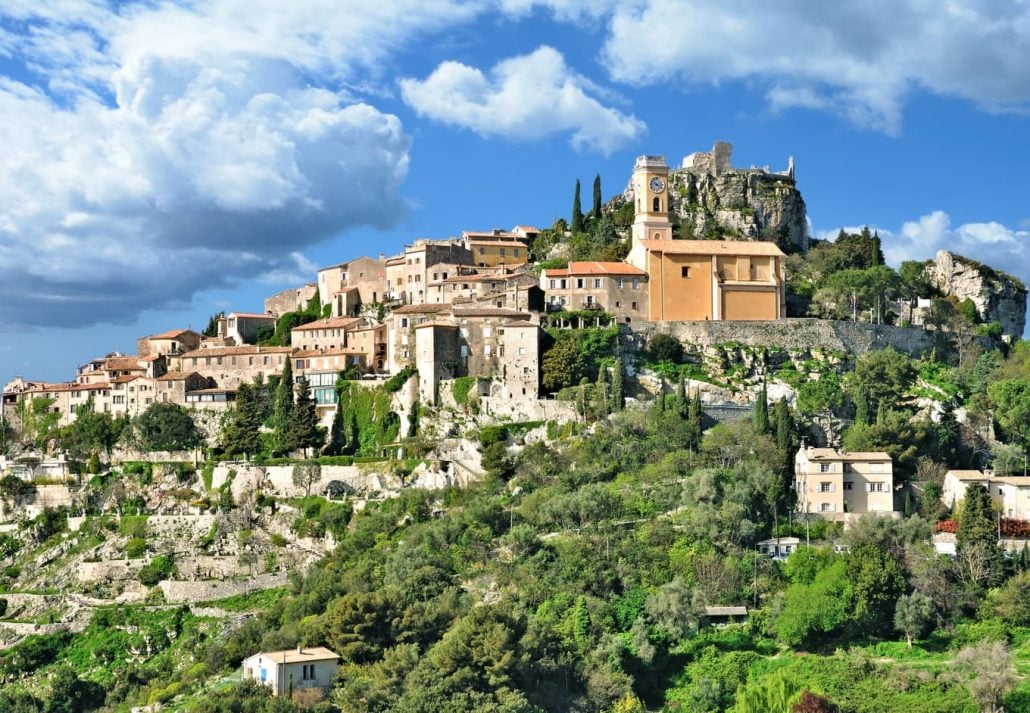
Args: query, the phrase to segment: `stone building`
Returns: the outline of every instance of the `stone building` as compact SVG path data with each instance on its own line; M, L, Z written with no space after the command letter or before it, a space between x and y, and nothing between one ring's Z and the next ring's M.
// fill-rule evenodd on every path
M1030 521L1030 476L997 476L991 471L982 472L975 470L948 470L944 478L941 499L948 506L953 508L964 500L967 487L973 483L985 488L992 502L1003 517Z
M528 246L529 242L528 238L524 235L498 230L486 232L463 231L461 235L462 244L466 247L471 255L472 263L478 267L517 266L527 263L529 258Z
M414 329L418 325L434 319L437 315L449 313L449 305L441 304L418 304L416 305L405 305L393 310L387 318L386 323L388 335L387 363L389 371L395 372L407 365L414 363L415 346Z
M420 304L426 302L427 287L433 267L438 265L436 273L451 272L454 266L472 265L472 254L461 242L453 239L441 240L418 239L413 244L405 246L404 254L386 261L387 284L386 289L391 299L400 301L406 304Z
M539 283L544 292L548 310L568 310L572 311L598 309L615 315L619 322L630 323L646 320L648 316L648 277L646 272L628 263L588 261L584 262L571 262L567 268L542 270Z
M883 452L867 452L847 453L828 448L800 448L795 459L795 488L798 512L817 514L827 519L846 520L848 514L859 515L869 513L889 514L894 512L893 474L892 461L889 455Z
M653 321L711 320L771 320L785 317L785 255L774 243L762 241L673 240L668 201L668 166L661 156L643 156L637 159L632 180L636 212L632 229L632 246L627 262L648 273L648 320Z
M170 355L183 353L199 348L203 338L201 334L189 329L176 329L158 334L142 337L137 342L137 353L140 358L158 355Z
M353 287L357 292L358 302L362 304L372 304L384 301L386 289L386 259L382 256L378 259L365 256L319 270L317 274L317 284L321 304L336 304L338 294Z
M294 327L291 331L291 345L297 348L307 350L334 349L347 347L347 333L364 325L364 320L359 318L341 317L332 317L311 322Z
M240 383L250 382L259 374L266 378L282 373L286 358L295 351L293 347L267 347L244 345L242 346L202 348L170 359L170 364L172 369L178 372L195 372L213 382L206 387L238 388Z
M318 291L318 283L310 283L298 288L289 288L264 299L264 312L277 318L287 313L304 310L310 300Z
M270 327L274 329L277 319L273 314L264 314L237 312L232 312L221 317L217 321L217 334L225 346L238 346L256 344L258 332L262 327Z

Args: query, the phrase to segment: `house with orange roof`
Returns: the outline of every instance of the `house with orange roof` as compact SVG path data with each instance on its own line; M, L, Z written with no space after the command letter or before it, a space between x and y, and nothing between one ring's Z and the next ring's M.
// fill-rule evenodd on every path
M203 338L202 335L190 329L174 329L161 333L142 337L137 340L137 355L141 358L155 357L161 355L178 354L193 350L199 347Z
M648 316L648 276L646 272L635 266L622 262L584 261L571 263L565 268L541 270L539 285L544 292L547 309L575 311L597 309L615 315L619 322L629 323L644 321Z

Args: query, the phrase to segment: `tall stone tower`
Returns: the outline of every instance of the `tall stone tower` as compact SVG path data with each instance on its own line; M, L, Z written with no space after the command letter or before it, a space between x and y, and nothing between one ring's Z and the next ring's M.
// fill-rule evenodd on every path
M632 183L635 206L635 215L632 227L632 246L627 262L645 270L645 244L651 240L672 240L672 225L669 219L669 193L668 186L669 168L663 156L645 156L637 157L633 170Z

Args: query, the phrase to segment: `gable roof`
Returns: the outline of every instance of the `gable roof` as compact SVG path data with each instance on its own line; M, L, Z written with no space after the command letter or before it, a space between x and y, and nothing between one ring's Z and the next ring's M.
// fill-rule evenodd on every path
M637 267L624 262L584 261L570 262L567 268L547 269L543 271L545 278L557 277L611 275L646 276L646 272Z
M308 663L315 661L340 659L340 657L332 651L324 647L309 647L302 648L268 652L260 652L254 655L268 658L271 662L283 664L303 662Z
M363 318L337 317L318 320L294 327L291 331L310 331L322 329L333 329L340 328L345 329L355 326L359 323L363 322Z
M176 339L183 335L189 334L193 334L199 337L201 335L190 329L174 329L158 334L151 335L146 339L155 340Z
M811 448L806 451L806 455L810 460L839 461L891 461L891 457L886 452L840 452L830 448Z

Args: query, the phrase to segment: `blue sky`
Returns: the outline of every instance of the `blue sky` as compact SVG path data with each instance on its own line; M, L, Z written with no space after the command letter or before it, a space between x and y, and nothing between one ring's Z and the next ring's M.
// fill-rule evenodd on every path
M947 246L1030 280L1030 203L1026 202L1025 175L1030 158L1030 4L969 0L952 2L756 3L739 0L540 0L400 0L376 4L358 0L206 0L112 4L101 0L7 0L0 9L0 319L0 384L19 374L53 381L71 379L76 365L113 350L132 352L137 336L189 325L199 330L218 309L261 310L263 296L313 278L313 268L363 254L396 253L407 240L524 223L544 227L570 211L573 181L601 174L606 198L623 190L636 155L661 152L671 163L720 139L734 143L734 164L784 167L792 154L815 236L866 223L881 230L889 260L922 259Z

